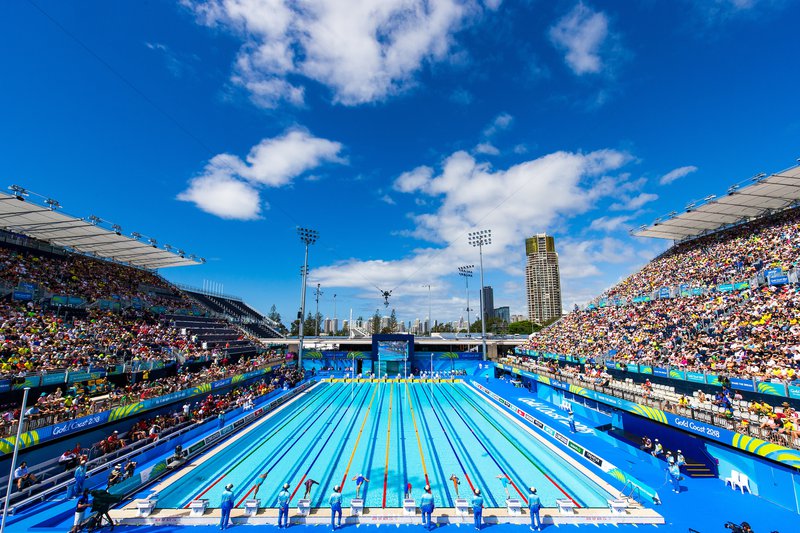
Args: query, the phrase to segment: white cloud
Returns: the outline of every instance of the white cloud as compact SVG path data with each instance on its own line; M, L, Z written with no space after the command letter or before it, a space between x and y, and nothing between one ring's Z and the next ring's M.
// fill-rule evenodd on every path
M573 9L556 23L550 30L550 38L554 45L565 53L565 61L572 71L578 75L602 72L604 65L600 53L602 47L609 34L607 16L602 12L596 12L580 1Z
M513 121L513 116L507 113L501 113L493 119L490 125L485 128L483 132L485 137L491 137L498 132L503 130L508 129Z
M394 199L390 196L387 194L383 194L380 198L381 201L387 204L391 205L395 205L396 203Z
M429 198L436 208L432 211L420 213L412 217L415 227L410 235L439 245L417 249L404 258L394 260L364 261L353 259L316 269L313 274L314 281L330 286L359 287L374 285L403 288L396 293L411 292L419 280L438 282L446 276L452 276L456 265L475 263L477 252L467 244L466 232L479 228L491 228L494 242L484 249L484 266L488 269L499 269L505 272L517 271L524 260L523 236L550 228L561 219L588 211L600 198L614 195L620 180L605 174L619 168L629 160L629 155L613 150L601 150L585 154L558 152L504 169L494 169L465 152L455 152L444 161L439 172L429 167L421 166L398 177L394 184L394 190Z
M274 107L284 100L298 105L304 98L303 78L321 83L333 91L334 101L347 106L382 100L413 85L415 76L425 65L446 59L453 46L455 33L478 18L484 6L491 11L499 6L499 0L441 0L434 2L423 0L364 0L358 1L326 0L213 0L206 2L183 0L197 15L200 22L209 26L224 26L241 35L244 41L235 65L233 81L247 89L256 103L265 107Z
M308 131L300 128L292 128L279 137L264 139L252 148L244 160L234 155L222 153L214 156L206 165L201 175L191 180L188 189L178 195L177 199L193 203L202 210L227 219L251 220L259 217L261 204L258 188L263 187L281 187L289 184L298 176L325 163L343 163L344 159L339 155L343 148L340 143L312 136Z
M224 174L207 174L191 180L188 189L178 195L178 199L183 201L192 202L200 209L224 219L251 220L260 218L261 209L259 193L253 186Z
M684 166L675 169L662 176L659 180L660 185L664 185L669 184L689 174L698 170L697 166Z
M632 216L624 215L625 216L611 217L602 216L592 221L589 228L591 230L595 230L609 232L613 232L622 229L626 229L629 227L627 223L632 219Z
M489 142L480 143L474 147L473 152L477 154L493 155L497 155L500 153L499 149L490 143Z
M641 193L638 195L630 198L626 198L624 202L618 202L611 205L610 208L613 211L634 211L641 208L641 207L650 202L657 200L660 197L656 194L648 193Z

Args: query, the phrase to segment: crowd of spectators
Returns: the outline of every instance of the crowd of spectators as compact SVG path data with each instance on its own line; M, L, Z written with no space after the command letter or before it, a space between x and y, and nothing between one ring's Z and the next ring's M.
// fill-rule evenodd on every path
M106 410L116 406L129 404L208 383L261 368L267 365L283 361L283 356L274 352L265 352L254 357L242 359L234 363L230 362L224 357L214 361L208 366L191 369L185 365L178 368L177 374L149 380L146 372L129 374L129 384L118 386L106 382L106 386L95 389L94 396L83 389L72 389L65 393L60 388L51 393L42 393L26 411L26 419L37 427L53 424ZM3 408L0 418L0 436L11 435L15 430L15 422L19 417L20 405L8 405Z
M146 305L165 305L171 307L192 307L192 301L183 293L175 290L161 278L149 271L121 265L77 254L67 254L63 256L40 254L0 247L0 280L11 286L15 286L21 283L30 283L50 294L76 296L90 302L100 299L121 300L129 300L138 299Z
M558 378L583 387L589 387L605 393L624 397L635 402L655 406L663 410L705 421L789 447L800 448L800 414L786 401L772 405L765 401L745 400L740 392L724 385L717 392L707 394L699 389L691 395L675 393L673 388L651 383L649 379L637 385L612 377L602 365L586 364L583 369L579 365L559 363L553 360L510 356L500 361L522 367L534 372Z
M767 268L793 268L797 262L800 243L800 209L794 210L676 246L610 290L603 296L627 298L627 304L573 311L551 326L540 331L523 348L556 354L612 359L616 361L657 366L671 366L683 370L786 383L797 382L800 377L800 288L796 285L763 286L728 292L709 291L703 294L633 303L630 297L666 286L686 285L703 287L750 278Z

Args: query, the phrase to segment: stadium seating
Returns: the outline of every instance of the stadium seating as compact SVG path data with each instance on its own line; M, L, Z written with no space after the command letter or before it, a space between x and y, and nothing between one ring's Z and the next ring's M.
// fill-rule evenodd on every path
M608 291L585 310L576 310L534 336L525 348L558 354L608 358L645 364L676 367L686 370L789 383L797 380L800 367L800 295L795 268L800 244L800 209L793 209L779 214L677 245ZM771 284L765 273L779 269L786 274L784 284ZM673 287L669 298L657 298L660 287ZM646 299L637 298L645 293Z

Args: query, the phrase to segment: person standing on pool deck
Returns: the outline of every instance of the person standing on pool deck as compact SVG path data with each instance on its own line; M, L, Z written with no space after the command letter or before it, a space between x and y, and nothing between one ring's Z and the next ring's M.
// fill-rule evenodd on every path
M541 502L535 487L530 487L530 494L528 498L528 504L531 521L530 530L541 530L541 523L540 516Z
M289 503L290 495L288 491L289 487L289 483L285 483L282 488L277 497L278 508L279 512L278 519L278 527L289 527L288 519Z
M459 489L460 481L458 477L454 474L451 474L450 478L448 479L453 482L454 488L456 495L457 498L459 498Z
M422 522L424 527L429 530L436 527L432 522L432 513L434 509L434 499L432 495L430 486L426 484L424 492L420 500L420 508L422 515Z
M405 495L405 499L411 499L412 497L412 484L408 481L406 485Z
M680 470L677 464L673 464L668 467L668 473L671 481L673 485L673 491L676 493L680 493L680 486L679 482L680 474Z
M505 492L507 496L507 499L510 498L510 495L508 487L510 481L508 477L504 474L499 474L495 477L499 479L500 479L502 485Z
M483 503L483 499L480 494L480 489L475 489L471 504L473 510L475 530L480 530L481 526Z
M227 529L231 511L234 506L233 484L228 484L222 493L221 498L221 514L220 529L222 530Z
M312 488L314 484L319 484L318 482L310 478L306 480L304 484L305 488L305 493L303 499L308 499L310 495L311 491Z
M369 482L369 479L365 478L363 474L359 473L350 480L352 480L356 481L356 498L360 498L360 493L361 487L364 483L365 482Z
M568 411L568 421L570 430L572 433L576 433L576 425L575 420L574 413L571 408Z
M331 507L331 525L332 529L336 529L337 527L341 527L342 508L341 507L341 488L338 486L336 486L331 494L329 498L329 503ZM338 525L334 524L334 520L338 513Z

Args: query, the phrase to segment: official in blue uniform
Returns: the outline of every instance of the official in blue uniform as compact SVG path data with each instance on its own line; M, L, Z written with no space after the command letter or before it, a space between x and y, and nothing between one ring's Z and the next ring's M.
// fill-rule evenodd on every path
M530 487L530 494L528 497L528 504L531 521L530 530L541 530L540 510L542 506L540 499L537 493L537 489L534 487Z
M234 506L233 484L228 484L222 493L221 498L221 514L220 529L222 530L227 529L230 517L230 513Z
M424 527L429 530L437 527L432 522L431 516L434 509L434 499L432 495L430 486L426 484L424 492L420 500L420 507L422 514L422 522Z
M277 499L279 513L278 518L278 527L289 527L288 516L290 495L288 491L289 487L289 483L286 483L278 494Z
M474 490L474 495L471 501L471 505L473 510L475 530L480 530L481 528L482 515L483 503L483 499L480 494L481 494L479 489Z
M333 529L341 526L341 522L342 512L341 503L342 499L341 492L341 488L338 486L336 486L331 494L329 498L329 503L331 507L331 525ZM338 520L336 524L334 523L334 519L338 516Z
M81 461L80 465L76 469L74 473L75 485L73 494L77 496L83 493L84 489L84 485L87 475L87 471L85 461Z
M668 471L669 477L672 483L673 487L673 491L676 493L680 493L680 485L679 481L680 475L680 470L677 464L673 463L673 464L669 466Z

